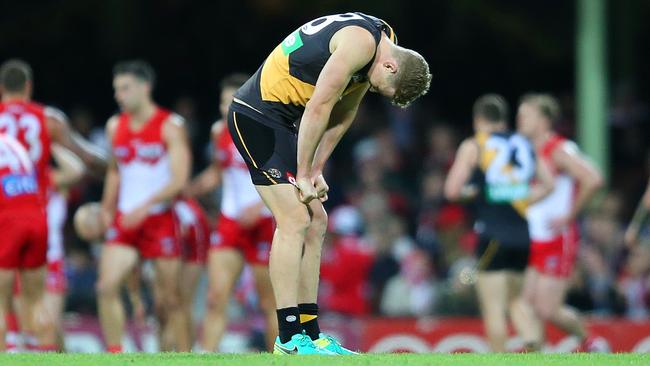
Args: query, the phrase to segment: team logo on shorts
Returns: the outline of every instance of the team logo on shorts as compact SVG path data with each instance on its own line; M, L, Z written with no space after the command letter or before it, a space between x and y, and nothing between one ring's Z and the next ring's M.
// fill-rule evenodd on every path
M219 233L215 232L212 232L210 236L210 242L212 246L217 246L221 245L222 241L222 237Z
M117 236L118 233L116 228L115 227L111 227L106 231L105 236L105 240L110 241L114 240Z
M295 186L297 184L296 181L295 177L289 172L287 172L287 176L289 183Z
M162 252L165 254L170 254L173 252L174 248L174 239L170 237L165 237L161 239L160 243L162 248Z
M278 179L281 178L282 174L281 173L278 169L272 168L271 168L267 170L267 171L271 177Z

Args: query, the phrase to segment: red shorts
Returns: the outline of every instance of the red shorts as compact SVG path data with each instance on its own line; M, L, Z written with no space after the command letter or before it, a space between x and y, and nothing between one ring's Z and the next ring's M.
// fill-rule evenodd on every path
M178 239L175 221L171 209L161 213L151 214L137 227L132 229L126 229L121 226L121 220L122 214L118 213L113 223L106 233L106 245L124 245L134 247L143 259L172 258L180 256L181 252L180 244Z
M210 242L212 250L231 249L235 249L241 251L246 261L250 264L268 265L271 245L275 228L274 222L272 217L266 217L259 220L255 225L250 228L245 229L241 227L237 221L222 215L219 218L216 230L212 233Z
M5 269L33 269L43 266L46 262L48 231L46 215L44 208L17 209L0 213L0 232L2 236L2 240L0 243L0 268Z
M540 273L552 276L566 278L570 276L573 271L576 261L579 247L578 230L574 225L561 235L549 241L532 241L529 262L529 266L533 267Z
M187 263L204 265L206 261L208 249L210 245L210 235L209 228L205 227L199 227L195 225L185 234L184 233L182 242L183 246L183 261Z

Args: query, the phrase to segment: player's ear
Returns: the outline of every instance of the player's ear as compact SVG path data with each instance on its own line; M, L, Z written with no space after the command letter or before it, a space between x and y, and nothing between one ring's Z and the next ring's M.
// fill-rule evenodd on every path
M31 80L27 80L25 84L25 93L26 95L30 96L32 95L33 85L32 81Z
M396 60L391 58L383 62L383 66L385 70L389 72L390 74L394 74L397 73L398 69L397 61Z

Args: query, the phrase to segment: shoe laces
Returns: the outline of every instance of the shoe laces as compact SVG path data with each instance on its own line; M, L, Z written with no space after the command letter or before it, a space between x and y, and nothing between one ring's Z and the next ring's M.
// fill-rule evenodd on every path
M298 340L298 344L303 347L316 348L316 346L313 342L308 336L302 335L301 336Z

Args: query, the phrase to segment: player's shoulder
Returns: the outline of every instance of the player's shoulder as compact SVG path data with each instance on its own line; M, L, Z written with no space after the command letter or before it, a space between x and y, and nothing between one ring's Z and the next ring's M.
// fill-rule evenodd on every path
M42 109L44 114L46 118L51 119L62 122L67 122L68 118L66 114L60 109L56 107L52 106L48 106L40 105L37 103L35 103L36 108Z
M185 126L186 122L184 118L180 115L177 113L168 110L168 114L164 120L164 124L170 126L178 128L182 128Z

